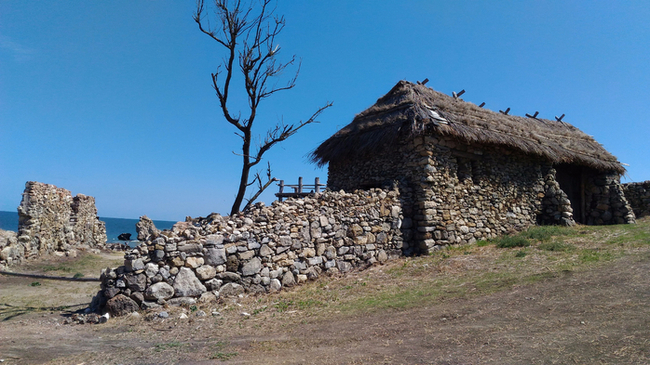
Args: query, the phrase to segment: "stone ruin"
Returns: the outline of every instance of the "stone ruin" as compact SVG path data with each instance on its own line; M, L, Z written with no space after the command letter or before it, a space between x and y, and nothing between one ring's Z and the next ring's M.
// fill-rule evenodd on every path
M0 233L0 267L6 267L30 258L45 254L58 253L69 253L73 250L80 248L103 248L107 240L105 225L98 217L94 198L82 194L72 197L71 192L53 185L30 181L26 183L21 203L18 209L19 221L18 232L4 231Z
M328 191L299 200L273 203L269 208L259 204L245 214L233 217L211 216L179 223L172 230L159 232L144 219L138 238L146 242L125 256L125 266L102 272L102 290L96 299L98 304L108 303L109 308L149 308L169 303L185 303L236 294L270 292L329 273L344 272L400 255L427 254L451 244L466 244L524 230L535 224L573 225L577 223L592 225L635 223L635 215L624 194L619 177L626 171L621 163L590 136L558 118L553 121L531 116L524 118L488 110L453 96L444 95L423 85L400 81L391 91L313 151L312 160L321 166L328 165Z
M542 217L552 224L562 224L562 218L572 218L570 204L555 178L555 170L549 167L542 173L539 166L532 165L531 172L532 187L529 194L520 194L519 206L510 206L507 216L498 213L500 205L511 200L507 183L502 187L505 197L500 197L502 189L476 195L478 200L485 194L485 202L480 211L472 207L457 210L421 201L414 210L411 189L394 181L392 188L360 190L350 193L344 191L316 193L301 199L291 198L284 202L274 202L270 207L259 202L244 213L229 217L214 213L205 218L187 218L185 222L177 222L171 230L158 230L146 215L137 224L138 238L142 244L126 253L123 267L103 269L101 276L101 288L91 307L105 309L117 315L169 305L189 305L247 293L253 294L273 292L326 275L337 274L383 262L391 258L424 253L419 242L420 234L428 232L413 221L422 217L414 213L440 214L446 223L435 225L434 237L449 244L465 244L526 229ZM611 188L606 181L596 181L591 189L593 195ZM631 214L615 223L631 223L635 217Z
M623 184L623 188L625 195L637 218L650 215L650 180L642 182L630 183Z
M403 216L399 190L372 189L355 193L337 192L316 193L303 199L290 199L267 206L259 202L243 214L227 217L214 213L205 218L191 219L175 224L171 230L158 231L147 217L142 217L138 225L138 238L144 241L141 245L125 254L124 266L101 271L102 289L96 297L93 307L106 305L112 314L120 314L125 307L128 311L153 308L166 304L186 304L246 293L267 293L317 278L325 274L344 273L353 269L383 262L391 258L401 256L409 247L403 236L403 231L411 228L411 220Z

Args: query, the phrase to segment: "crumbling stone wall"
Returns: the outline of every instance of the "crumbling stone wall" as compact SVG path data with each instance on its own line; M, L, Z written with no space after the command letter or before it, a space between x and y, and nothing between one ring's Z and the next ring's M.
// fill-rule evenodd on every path
M636 217L641 217L650 215L650 180L644 182L640 182L623 184L622 187L626 198L635 213Z
M95 248L104 246L107 240L104 222L99 221L94 198L82 194L72 197L70 191L52 185L31 181L26 183L21 203L18 209L19 223L16 243L5 248L9 253L0 257L5 265L27 258L47 253L57 252L64 252L79 246L84 246Z
M593 173L586 176L585 193L585 204L587 208L586 215L586 224L591 225L616 224L633 224L636 222L634 212L627 199L621 184L619 175L614 173Z
M24 256L24 249L18 245L17 236L16 232L10 231L0 230L0 270L4 269L16 261L20 261Z
M541 198L542 209L537 216L537 223L543 225L559 225L570 226L575 224L573 216L573 209L566 193L561 189L560 185L556 179L556 169L546 166L541 169L545 170L544 179L544 194L538 194L538 198Z
M178 223L170 230L158 231L146 217L142 218L138 233L147 241L126 254L124 266L102 271L102 289L94 304L107 303L108 307L151 308L166 303L183 303L194 298L205 300L247 292L256 293L273 292L317 277L325 273L347 272L354 268L384 261L392 257L401 256L404 245L402 234L403 217L398 190L373 189L354 193L326 191L301 199L289 199L284 202L274 202L270 207L258 202L244 214L229 217L213 214L205 218L193 219Z

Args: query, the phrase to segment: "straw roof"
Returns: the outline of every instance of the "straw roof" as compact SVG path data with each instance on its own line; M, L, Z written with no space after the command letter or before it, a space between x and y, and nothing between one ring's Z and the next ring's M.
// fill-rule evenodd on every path
M336 161L367 157L382 150L382 147L396 142L401 138L410 138L421 135L448 135L470 144L478 143L507 146L524 153L543 157L555 164L566 163L586 166L603 171L614 171L620 174L626 172L619 161L591 137L568 123L535 118L511 116L481 108L473 104L435 91L423 85L400 81L389 93L382 97L372 106L355 117L353 121L324 142L312 152L311 159L321 166L331 161Z

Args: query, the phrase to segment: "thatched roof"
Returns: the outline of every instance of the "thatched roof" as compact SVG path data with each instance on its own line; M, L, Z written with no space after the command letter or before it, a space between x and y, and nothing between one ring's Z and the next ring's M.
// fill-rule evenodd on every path
M410 138L420 135L451 135L469 144L476 143L506 146L527 154L542 156L555 164L566 163L586 166L603 171L614 171L620 174L626 172L619 161L591 137L568 123L541 119L506 115L479 107L474 104L437 92L423 85L400 81L389 93L379 99L376 104L356 116L352 122L340 130L314 150L311 155L312 160L320 165L333 161L347 160L368 156L379 151L385 146L395 142L400 138Z

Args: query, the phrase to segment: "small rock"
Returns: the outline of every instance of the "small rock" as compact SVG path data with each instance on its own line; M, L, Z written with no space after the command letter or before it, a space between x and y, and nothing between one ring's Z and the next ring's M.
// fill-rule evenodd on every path
M215 277L217 273L216 268L210 265L204 265L196 269L196 274L199 279L203 281L209 280Z
M278 291L281 289L282 285L280 281L280 280L274 278L270 280L270 291Z
M188 257L185 262L185 266L190 268L194 269L198 268L204 264L204 260L203 257Z
M217 299L216 295L213 292L209 291L210 292L203 293L198 300L199 303L206 303L215 302Z
M292 272L288 271L283 275L282 280L282 285L288 287L290 287L296 284L295 278Z
M222 286L219 292L221 297L225 297L236 296L244 293L244 287L236 283L231 283L226 284Z
M167 304L173 306L188 306L196 304L196 300L194 298L188 297L176 297L178 298L173 298L167 301Z

